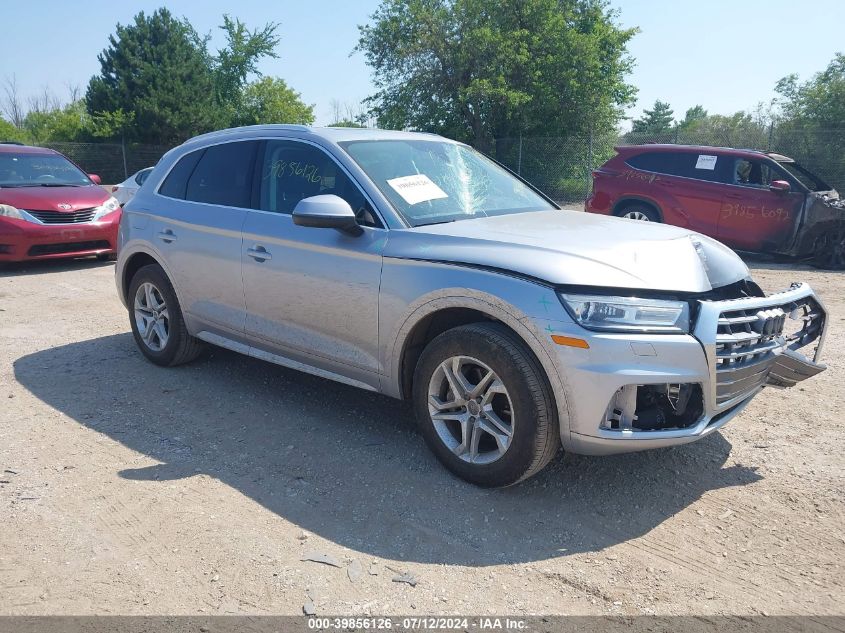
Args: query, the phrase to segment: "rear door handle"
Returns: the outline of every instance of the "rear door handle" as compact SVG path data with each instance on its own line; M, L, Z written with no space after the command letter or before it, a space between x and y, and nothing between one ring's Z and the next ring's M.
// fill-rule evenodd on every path
M728 193L724 195L728 198L735 199L741 199L745 196L738 194Z
M260 262L266 261L272 259L272 255L261 245L257 245L253 248L247 249L247 255Z
M171 243L177 240L176 235L175 235L171 229L167 229L158 233L158 237L165 243Z

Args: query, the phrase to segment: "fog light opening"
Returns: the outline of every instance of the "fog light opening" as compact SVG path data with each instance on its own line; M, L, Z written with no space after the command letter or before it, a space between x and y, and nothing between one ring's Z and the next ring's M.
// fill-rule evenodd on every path
M653 385L627 385L618 390L609 404L602 427L609 430L628 431L657 431L689 428L698 422L703 414L703 395L701 385L697 383L670 383Z

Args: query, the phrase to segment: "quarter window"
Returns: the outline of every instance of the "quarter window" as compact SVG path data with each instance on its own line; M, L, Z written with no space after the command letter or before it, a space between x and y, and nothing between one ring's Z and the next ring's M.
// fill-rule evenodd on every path
M205 151L206 150L198 150L185 155L173 167L159 189L159 194L172 198L181 199L185 199L186 194L187 182Z
M380 226L371 206L361 191L326 152L314 146L293 141L274 141L267 141L260 165L260 208L267 211L290 214L299 201L308 197L325 194L335 194L348 202L355 213L360 224L366 226Z

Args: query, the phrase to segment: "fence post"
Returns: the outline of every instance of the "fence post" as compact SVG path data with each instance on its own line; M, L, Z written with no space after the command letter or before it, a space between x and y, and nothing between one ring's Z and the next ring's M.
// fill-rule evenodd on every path
M586 182L586 189L584 198L585 202L589 196L592 186L593 149L593 139L592 128L590 128L588 134L588 150L587 159Z
M123 133L121 136L121 147L123 163L124 179L128 178L127 163L126 157L125 140L125 136Z
M519 141L518 156L518 161L517 172L521 177L521 165L522 159L523 141L521 132L520 131Z
M772 145L773 129L774 123L772 120L770 123L768 135L767 146L767 151L772 151Z

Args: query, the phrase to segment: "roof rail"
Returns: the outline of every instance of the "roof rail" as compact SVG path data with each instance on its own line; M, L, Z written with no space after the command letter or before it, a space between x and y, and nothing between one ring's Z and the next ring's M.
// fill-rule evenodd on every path
M258 131L261 130L278 130L283 129L301 132L310 132L312 128L309 126L297 124L259 124L254 125L235 127L210 132L193 137L185 141L186 143L233 134L248 130Z
M2 140L1 142L0 140L0 144L7 145L11 145L24 146L25 144L21 142L17 141L9 140Z

